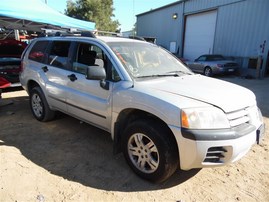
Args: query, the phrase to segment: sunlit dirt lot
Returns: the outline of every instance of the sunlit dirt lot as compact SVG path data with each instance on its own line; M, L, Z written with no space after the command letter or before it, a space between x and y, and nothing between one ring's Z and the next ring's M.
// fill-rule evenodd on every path
M66 115L61 114L53 121L46 123L39 122L34 119L30 111L28 94L19 88L14 91L2 93L2 102L12 102L14 103L0 107L0 202L13 201L13 202L30 201L117 201L179 201L183 202L194 201L269 201L269 130L267 129L260 145L254 145L247 155L235 163L224 167L177 172L167 181L161 184L153 184L143 180L136 176L127 165L122 154L113 155L113 145L109 134L105 132ZM250 80L233 77L220 78L249 88L256 94L258 103L263 114L265 123L269 126L269 78L258 80Z

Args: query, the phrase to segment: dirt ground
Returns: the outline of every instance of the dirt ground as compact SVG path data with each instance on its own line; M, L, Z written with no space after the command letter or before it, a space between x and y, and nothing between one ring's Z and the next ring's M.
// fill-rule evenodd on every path
M39 122L33 118L29 106L29 98L24 90L9 92L2 93L4 102L13 101L10 105L0 107L0 198L1 202L11 201L15 202L35 201L39 202L62 201L170 201L178 202L201 201L240 201L244 202L255 201L269 201L269 131L267 126L265 135L260 145L254 145L247 155L234 164L223 167L177 172L167 181L161 184L153 184L143 180L136 176L127 165L122 154L113 155L113 145L109 134L96 128L65 115L60 115L56 120L46 123ZM254 91L257 97L257 101L262 111L265 123L269 126L269 78L258 80L251 80L230 77L221 78L247 87Z

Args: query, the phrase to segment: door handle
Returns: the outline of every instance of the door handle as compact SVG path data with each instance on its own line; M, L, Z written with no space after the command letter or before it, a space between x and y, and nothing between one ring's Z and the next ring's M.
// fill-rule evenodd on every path
M68 75L68 77L73 83L76 79L77 81L77 78L75 74L72 74Z
M45 73L46 72L49 70L47 66L43 66L45 67L42 67L42 69Z

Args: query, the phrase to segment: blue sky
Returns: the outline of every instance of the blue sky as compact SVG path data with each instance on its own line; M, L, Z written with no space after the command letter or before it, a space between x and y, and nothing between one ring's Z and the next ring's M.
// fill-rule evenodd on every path
M121 25L120 27L122 32L123 31L127 31L132 29L136 21L136 15L139 14L149 11L149 10L158 8L168 4L176 2L178 0L114 0L114 6L115 10L114 11L115 19L117 19ZM63 13L66 7L66 0L47 0L47 5ZM40 0L44 2L46 1L44 0Z

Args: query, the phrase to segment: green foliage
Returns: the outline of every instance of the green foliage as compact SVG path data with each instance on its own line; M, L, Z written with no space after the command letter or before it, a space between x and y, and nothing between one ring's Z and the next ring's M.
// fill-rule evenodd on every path
M73 0L68 0L67 3L67 7L65 11L65 14L71 17L73 17L82 20L95 22L96 24L96 29L98 30L116 32L120 24L117 20L112 20L112 17L114 17L113 10L114 12L113 4L113 0L76 0L76 2L72 1Z

